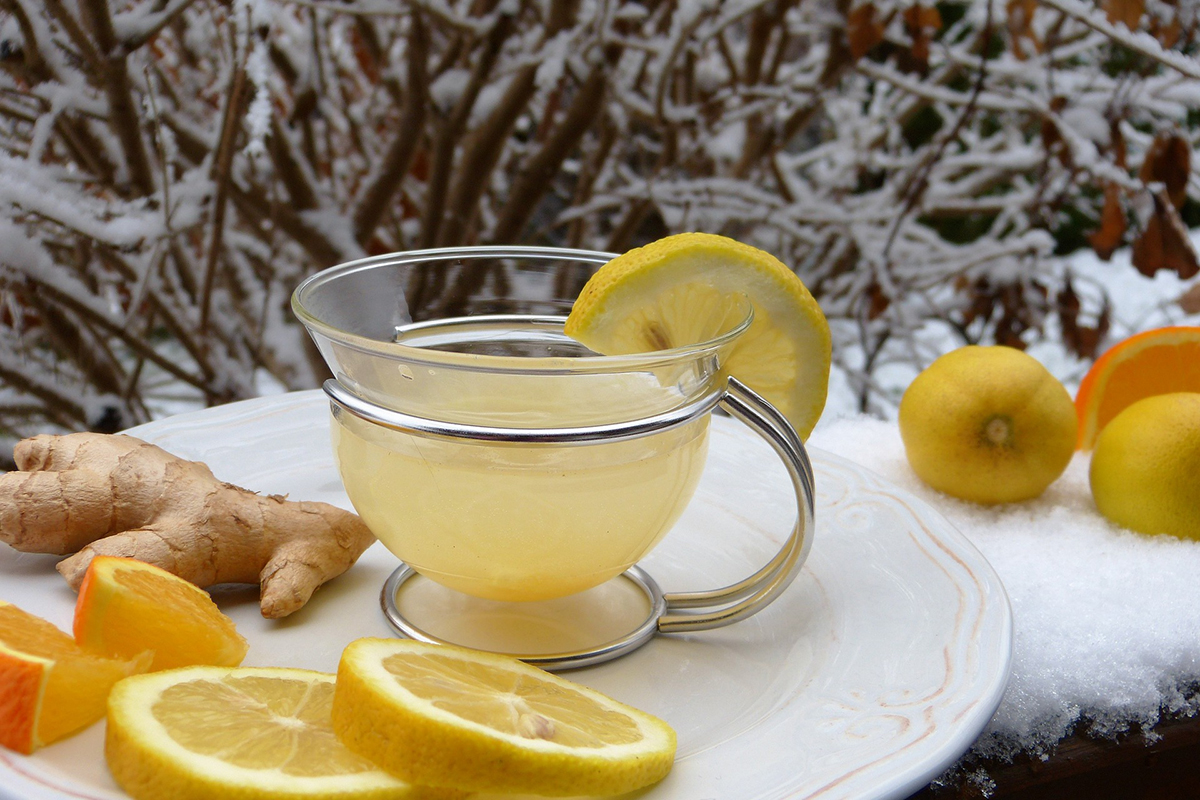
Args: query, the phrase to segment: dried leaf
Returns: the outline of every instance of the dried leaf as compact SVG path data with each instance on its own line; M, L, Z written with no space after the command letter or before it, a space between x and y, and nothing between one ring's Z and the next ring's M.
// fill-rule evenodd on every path
M1056 303L1063 339L1068 348L1074 351L1079 332L1078 317L1081 308L1081 304L1069 277L1056 297Z
M1032 27L1033 17L1038 4L1037 0L1009 0L1007 6L1007 26L1009 31L1012 51L1016 58L1023 60L1034 54L1041 52L1041 43ZM1028 40L1032 53L1026 51L1022 44L1022 40Z
M1174 49L1179 43L1183 34L1183 27L1177 15L1165 23L1156 17L1151 17L1150 24L1150 32L1160 43L1165 49Z
M1110 182L1105 188L1105 199L1101 214L1100 227L1092 233L1089 239L1093 249L1101 259L1107 261L1122 242L1127 228L1127 218L1123 207L1119 186Z
M1021 338L1021 334L1027 327L1016 315L1006 312L998 322L995 332L995 343L1023 350L1027 347L1026 343Z
M1127 145L1120 126L1121 120L1115 118L1110 120L1110 144L1113 155L1114 163L1123 170L1127 168Z
M873 4L865 3L851 10L848 16L846 32L851 55L855 61L859 60L884 39L884 26L876 17L876 10Z
M873 282L866 290L867 306L867 319L874 320L878 318L886 311L890 304L890 298L885 294L880 286L877 282Z
M1069 169L1074 169L1074 162L1071 149L1067 145L1060 132L1057 124L1050 114L1042 118L1041 127L1041 137L1047 154L1056 156L1063 165ZM1049 106L1052 115L1058 115L1066 108L1068 101L1064 96L1056 95L1051 100Z
M1175 132L1161 132L1155 138L1148 149L1139 173L1139 178L1146 184L1160 182L1165 185L1171 201L1177 209L1182 207L1186 199L1187 182L1189 177L1191 149L1188 140Z
M379 67L370 48L359 27L350 27L350 41L353 54L358 67L371 84L377 84L381 76Z
M909 71L927 73L932 37L943 26L940 12L934 7L915 5L905 9L903 16L905 26L913 42L910 52Z
M1109 22L1114 25L1123 24L1130 30L1136 30L1145 11L1145 0L1104 0L1103 7Z
M1094 326L1080 325L1079 318L1081 303L1069 279L1056 297L1062 331L1063 342L1071 351L1084 358L1094 358L1100 343L1107 333L1110 323L1110 310L1107 298Z
M1154 211L1142 235L1133 244L1132 263L1143 275L1152 276L1159 270L1166 269L1174 272L1184 279L1193 277L1200 272L1200 260L1189 238L1178 212L1163 192L1157 192L1153 195Z
M971 302L962 312L962 326L968 326L977 319L989 320L995 308L996 298L986 278L980 278L970 286Z
M1178 300L1178 304L1183 311L1188 314L1200 314L1200 283L1197 283L1182 294Z

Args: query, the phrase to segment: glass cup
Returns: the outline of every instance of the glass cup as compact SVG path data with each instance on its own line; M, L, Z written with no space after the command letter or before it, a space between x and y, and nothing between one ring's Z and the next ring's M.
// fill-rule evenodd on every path
M631 569L674 525L695 490L707 453L710 410L732 401L721 363L754 316L745 297L732 297L727 327L708 341L674 349L624 356L598 356L562 333L564 318L585 280L613 255L591 251L522 247L478 247L419 251L368 258L324 270L299 285L291 303L335 376L325 387L331 399L333 449L352 506L386 547L415 572L459 592L498 601L536 601L576 594ZM790 581L807 551L811 526L811 471L798 438L780 415L739 384L731 412L744 419L747 413L788 464L802 501L796 531L776 559L746 581L722 590L679 596L679 608L708 605L711 600L765 604ZM758 609L738 608L714 624L724 624ZM656 586L651 600L664 607Z

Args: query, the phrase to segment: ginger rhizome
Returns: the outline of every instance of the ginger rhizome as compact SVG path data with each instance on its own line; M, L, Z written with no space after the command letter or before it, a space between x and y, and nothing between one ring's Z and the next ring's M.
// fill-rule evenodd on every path
M328 504L259 494L218 480L205 464L180 458L144 441L125 435L77 433L61 436L43 435L20 441L13 454L19 470L0 475L0 539L19 551L71 555L56 567L77 590L94 555L126 556L153 564L202 587L225 583L260 583L262 616L279 619L304 606L316 588L348 569L375 538L357 515Z

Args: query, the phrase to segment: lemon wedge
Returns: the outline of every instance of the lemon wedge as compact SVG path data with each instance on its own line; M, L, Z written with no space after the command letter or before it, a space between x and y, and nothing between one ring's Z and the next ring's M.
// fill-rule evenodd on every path
M446 646L392 639L359 639L345 648L339 668L333 710L334 729L347 747L406 780L416 783L475 791L529 793L546 796L618 794L653 784L670 772L676 747L675 733L665 722L594 691L506 656Z
M138 800L169 798L180 800L223 797L251 800L283 798L338 798L342 800L380 800L453 797L461 795L410 786L340 745L329 723L334 687L334 676L302 670L275 668L235 668L200 666L154 673L119 682L109 697L105 753L111 773L125 791Z
M799 436L806 439L824 410L832 355L829 326L819 306L798 276L771 254L726 237L702 233L682 233L627 252L604 265L590 279L575 302L565 326L566 334L593 350L606 355L621 355L686 346L710 339L729 329L727 298L741 292L754 307L754 321L736 342L722 367L771 403L791 421Z

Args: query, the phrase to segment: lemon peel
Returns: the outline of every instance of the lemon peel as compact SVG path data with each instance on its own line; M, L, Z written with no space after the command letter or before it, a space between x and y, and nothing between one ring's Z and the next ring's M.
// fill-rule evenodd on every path
M831 356L831 336L824 313L798 276L771 254L727 237L704 233L683 233L664 238L614 258L593 275L576 300L565 326L565 333L595 351L607 355L622 355L681 347L706 341L730 329L731 297L744 293L754 308L754 320L733 346L722 368L761 395L786 416L801 437L806 439L821 415L827 395Z
M410 782L468 790L560 796L625 793L657 782L671 770L676 746L675 733L665 722L595 691L505 656L448 646L393 639L359 639L345 648L339 668L333 710L333 725L344 745Z
M1089 480L1096 506L1104 516L1118 524L1142 534L1167 534L1183 538L1200 539L1200 393L1180 392L1152 396L1132 403L1113 418L1101 432L1095 444L1089 471Z
M1034 358L1017 349L1001 346L966 346L939 357L912 381L902 398L899 410L899 427L908 461L920 478L935 489L961 499L984 504L1021 501L1039 496L1065 469L1075 449L1077 423L1074 404L1063 385Z
M335 678L323 673L281 668L238 668L199 666L141 675L118 683L109 697L105 755L114 778L128 794L137 799L201 800L216 797L238 800L276 800L280 798L337 798L341 800L412 800L460 796L407 784L339 745L329 722Z

